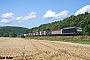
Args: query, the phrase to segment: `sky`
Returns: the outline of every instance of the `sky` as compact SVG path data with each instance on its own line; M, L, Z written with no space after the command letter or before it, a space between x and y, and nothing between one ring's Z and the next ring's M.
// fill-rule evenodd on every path
M65 18L70 16L73 15L77 16L79 14L84 14L85 12L89 12L90 14L90 0L0 0L0 26L16 26L30 28L37 27L41 25L42 24L53 23L51 22L59 21L65 19Z

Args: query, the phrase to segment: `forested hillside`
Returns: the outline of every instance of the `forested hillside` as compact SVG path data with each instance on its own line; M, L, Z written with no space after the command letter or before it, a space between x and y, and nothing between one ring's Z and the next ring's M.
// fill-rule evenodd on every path
M27 28L20 27L8 26L1 26L0 29L0 36L9 36L7 35L11 36L13 34L20 35L26 32Z
M62 20L50 23L46 24L43 24L38 27L33 28L26 31L27 33L32 32L43 31L47 29L53 30L66 27L70 27L75 26L82 27L83 31L83 34L86 35L90 35L90 13L85 12L87 13L83 14L82 14L75 16L73 15Z

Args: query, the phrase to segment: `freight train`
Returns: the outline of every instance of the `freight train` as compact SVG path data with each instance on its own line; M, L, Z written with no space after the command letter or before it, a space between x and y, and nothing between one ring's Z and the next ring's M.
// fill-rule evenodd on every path
M32 33L24 34L24 36L50 36L63 35L82 35L82 28L80 27L66 27L68 28L64 28L55 30L49 30L37 32Z

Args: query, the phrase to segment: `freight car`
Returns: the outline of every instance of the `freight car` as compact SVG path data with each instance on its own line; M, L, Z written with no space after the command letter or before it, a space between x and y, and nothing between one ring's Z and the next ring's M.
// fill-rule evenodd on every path
M57 30L52 30L52 35L55 35L53 36L57 35L61 35L61 29Z

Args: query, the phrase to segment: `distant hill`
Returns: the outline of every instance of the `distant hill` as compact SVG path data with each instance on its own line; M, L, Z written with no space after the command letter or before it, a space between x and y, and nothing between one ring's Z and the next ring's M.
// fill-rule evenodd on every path
M61 28L68 27L76 26L81 27L82 27L83 31L83 34L86 35L90 35L90 13L85 12L87 13L83 14L82 14L75 16L73 15L62 20L50 23L46 24L43 24L38 27L35 27L26 31L27 33L32 32L43 31L47 29L54 30Z
M26 32L27 29L28 31L28 28L21 27L9 26L0 26L0 36L2 36L6 33L8 33L10 36L13 32L14 33L18 35L20 35Z

